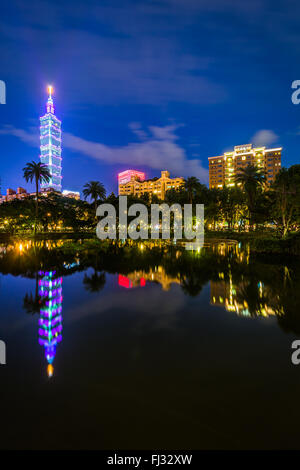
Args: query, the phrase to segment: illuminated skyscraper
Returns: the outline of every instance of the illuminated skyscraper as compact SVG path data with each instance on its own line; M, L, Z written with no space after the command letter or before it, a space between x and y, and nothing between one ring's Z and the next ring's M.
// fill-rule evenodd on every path
M53 364L56 352L56 346L62 339L62 277L55 277L55 271L44 272L40 270L38 275L42 277L39 281L39 294L42 300L42 306L40 310L39 327L39 344L45 347L45 356L48 363L47 370L48 376L51 377L54 371Z
M52 88L50 85L48 88L49 95L46 106L46 114L40 118L40 157L41 163L47 165L51 175L50 181L46 184L45 182L41 184L42 189L47 189L52 188L60 192L62 188L61 182L62 178L61 174L62 170L61 161L62 163L61 152L61 121L55 116L54 111L55 113L52 95Z

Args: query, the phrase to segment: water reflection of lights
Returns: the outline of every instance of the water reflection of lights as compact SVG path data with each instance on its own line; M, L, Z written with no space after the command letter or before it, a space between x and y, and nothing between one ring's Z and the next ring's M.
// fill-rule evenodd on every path
M229 280L227 281L222 279L222 273L219 274L220 281L210 281L210 301L213 305L225 308L228 312L234 312L241 316L247 317L251 316L248 303L246 299L242 299L243 294L243 289L245 288L245 284L241 282L237 285L233 284L231 273L229 271ZM276 314L273 308L264 301L265 288L263 282L258 282L257 289L258 296L261 300L256 306L255 312L252 312L252 316L270 317Z
M137 278L133 280L126 276L119 274L118 277L118 285L121 287L127 288L129 289L135 287L143 287L146 285L146 281L144 277L140 278Z
M47 374L50 379L52 377L54 372L54 368L53 368L52 364L48 364L47 370Z
M39 344L45 347L45 356L48 363L47 372L49 378L53 376L54 371L53 362L55 357L57 344L62 341L62 277L55 277L56 271L39 271L39 275L41 278L39 281L39 294L43 300L41 310L40 308L39 329Z
M130 273L126 276L119 274L118 277L118 285L122 287L128 288L145 287L147 282L152 282L157 283L161 285L163 290L169 290L173 283L177 284L181 284L180 274L176 277L168 275L165 270L162 266L158 266L154 268L154 271L151 267L147 272L143 270L137 271Z

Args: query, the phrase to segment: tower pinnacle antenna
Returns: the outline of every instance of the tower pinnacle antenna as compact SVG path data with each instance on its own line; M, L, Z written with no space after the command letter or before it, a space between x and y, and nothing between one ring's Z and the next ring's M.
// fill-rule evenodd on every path
M53 86L51 85L48 86L48 91L49 95L48 97L47 104L46 109L47 107L47 113L55 114L54 113L54 107L52 95L53 91Z
M49 99L52 99L52 95L53 89L52 85L49 85L48 87Z

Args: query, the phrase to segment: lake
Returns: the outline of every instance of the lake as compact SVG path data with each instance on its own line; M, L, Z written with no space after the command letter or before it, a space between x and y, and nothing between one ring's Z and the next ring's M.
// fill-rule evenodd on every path
M0 244L0 339L6 343L6 365L0 365L1 387L1 417L0 448L14 449L244 449L299 448L300 392L300 368L291 363L291 343L300 336L300 275L299 260L254 256L248 247L232 242L210 242L199 252L186 251L182 247L143 243L127 246L111 245L97 241L42 241L35 243L25 240Z

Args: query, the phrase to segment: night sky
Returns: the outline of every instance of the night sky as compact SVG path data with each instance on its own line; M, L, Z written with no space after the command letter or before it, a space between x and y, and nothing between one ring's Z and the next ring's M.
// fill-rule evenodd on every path
M100 180L109 191L117 191L117 172L129 168L144 170L149 178L158 175L162 169L168 169L173 176L197 176L203 184L208 182L208 157L220 154L236 145L250 143L283 147L282 162L285 167L299 162L300 126L300 105L292 105L292 81L300 79L300 5L298 1L254 0L130 0L12 1L0 5L0 79L7 83L7 105L0 105L0 141L2 193L8 187L27 186L22 177L22 169L27 162L39 158L39 116L45 113L47 83L53 85L56 114L62 121L63 135L63 188L82 191L82 187L88 180Z

